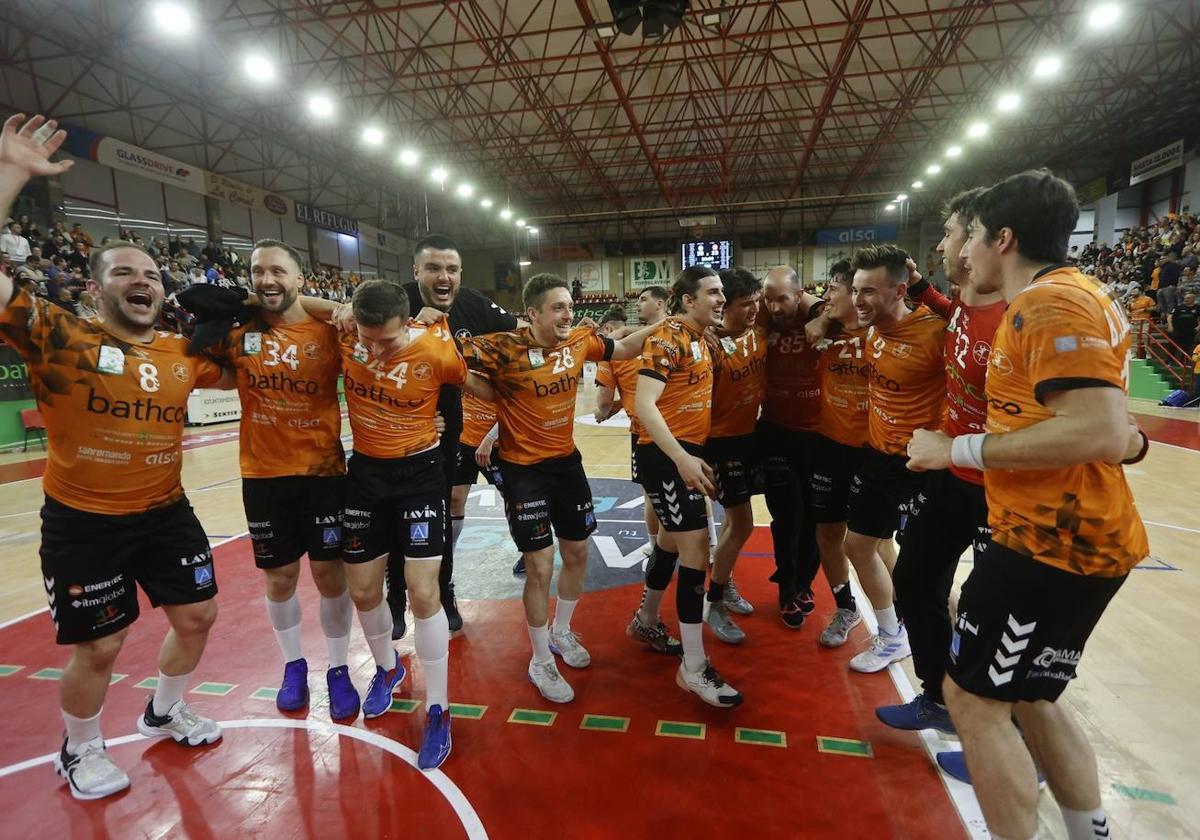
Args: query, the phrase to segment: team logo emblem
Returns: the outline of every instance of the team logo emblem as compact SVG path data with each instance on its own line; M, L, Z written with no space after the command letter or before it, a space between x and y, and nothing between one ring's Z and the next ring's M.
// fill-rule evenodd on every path
M243 342L243 352L247 355L254 355L260 353L262 348L262 336L260 332L248 332L244 335Z
M990 357L990 364L1003 374L1009 374L1013 372L1013 367L1011 361L1001 349L993 348Z
M545 362L542 350L535 348L530 348L528 351L529 362L533 368L537 368L543 366Z
M430 378L432 374L432 368L430 364L423 362L415 367L413 371L414 378L418 380L426 380Z
M320 358L320 348L318 344L314 342L307 342L304 346L302 351L306 358L313 360Z
M468 339L472 337L472 333L467 328L461 328L454 332L455 337L461 340Z
M902 359L907 357L911 354L912 346L906 343L898 343L892 347L892 352L895 357Z
M981 340L976 342L973 348L972 353L973 358L977 364L983 366L987 364L991 351L991 346L986 342Z
M367 349L360 343L356 343L352 356L354 361L365 364L368 360L369 356Z
M175 377L181 382L187 382L189 375L187 366L180 362L173 364L172 371Z
M415 542L427 542L429 538L429 522L414 522L410 524L410 541Z
M199 587L212 586L214 581L213 569L211 564L204 564L206 565L194 567L194 574L195 584Z

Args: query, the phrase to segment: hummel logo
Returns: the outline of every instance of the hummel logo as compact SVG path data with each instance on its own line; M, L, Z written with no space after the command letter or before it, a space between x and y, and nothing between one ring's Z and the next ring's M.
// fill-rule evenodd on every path
M1001 686L1012 682L1014 670L1021 657L1021 653L1029 646L1029 638L1036 627L1036 621L1021 625L1011 613L1008 617L1006 629L1001 638L1000 645L994 656L994 663L989 665L988 674L994 685Z

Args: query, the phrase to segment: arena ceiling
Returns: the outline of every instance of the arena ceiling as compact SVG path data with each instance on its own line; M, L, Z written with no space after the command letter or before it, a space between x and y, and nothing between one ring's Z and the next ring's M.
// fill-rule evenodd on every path
M541 240L568 243L685 236L679 217L716 216L706 233L735 232L789 240L820 227L875 220L896 193L909 193L913 218L931 215L947 193L1030 166L1047 165L1078 183L1112 172L1197 125L1200 5L1192 0L1122 0L1123 17L1116 27L1096 33L1085 22L1099 0L822 0L792 2L692 0L681 25L658 40L609 32L612 15L605 0L442 0L438 2L286 2L282 0L193 0L179 4L196 16L190 33L167 34L155 20L150 0L3 0L0 109L38 111L410 237L432 226L476 243L508 241L514 229L495 214L506 203L540 229ZM256 48L281 69L274 87L251 86L242 72L243 56ZM323 122L305 112L306 96L328 92L338 112ZM1059 76L1039 83L1030 69L1046 55L1063 59ZM1022 92L1023 104L1010 114L996 115L995 98L1006 89ZM366 149L359 135L368 123L386 131L382 148ZM411 144L422 156L410 170L396 164L397 150ZM990 125L985 138L965 141L964 130L975 119ZM442 188L427 177L436 161L452 173ZM454 194L464 178L476 188L469 201ZM957 143L965 154L949 161L944 149ZM944 166L936 178L923 175L934 161ZM497 202L490 211L478 206L484 193Z

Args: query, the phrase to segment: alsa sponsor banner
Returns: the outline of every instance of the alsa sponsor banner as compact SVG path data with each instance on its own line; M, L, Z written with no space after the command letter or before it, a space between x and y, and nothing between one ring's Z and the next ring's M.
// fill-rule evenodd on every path
M400 256L411 256L410 243L404 238L364 223L360 222L358 228L360 243L384 252Z
M309 224L325 229L350 235L357 236L359 232L359 224L357 220L352 218L320 209L300 202L295 202L295 220L300 223Z
M261 211L280 216L291 216L295 212L292 200L256 187L244 184L216 173L205 172L206 191L208 195L254 211Z
M899 228L894 224L878 225L824 229L816 231L815 244L820 245L832 245L880 242L895 240Z
M197 193L204 194L206 190L204 171L200 168L110 137L103 137L95 147L95 161L106 166L135 174Z
M1181 139L1133 162L1131 166L1129 183L1131 186L1171 170L1183 164L1184 141Z

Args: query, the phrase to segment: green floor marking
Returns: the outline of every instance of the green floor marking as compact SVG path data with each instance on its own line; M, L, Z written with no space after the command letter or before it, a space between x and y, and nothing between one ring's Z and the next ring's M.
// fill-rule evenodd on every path
M663 721L659 720L654 733L658 736L702 740L706 738L706 724L672 721Z
M29 675L29 678L41 680L60 680L63 674L63 670L55 668L44 668Z
M196 685L190 693L215 696L225 696L232 692L237 686L233 684L213 682L203 682Z
M478 720L483 717L488 707L479 705L450 703L449 708L452 718L458 718L474 720Z
M626 717L621 717L591 714L584 714L580 728L586 730L626 733L630 724L630 719Z
M508 723L513 723L542 726L548 727L553 725L557 717L557 712L515 708L508 719Z
M157 677L147 677L132 686L141 689L156 690L158 681Z
M787 737L785 732L781 731L753 729L738 727L735 730L735 742L739 743L780 747L787 748Z
M817 736L817 745L820 752L859 757L873 757L873 751L871 746L868 742L850 739L821 736Z
M389 711L407 714L411 713L420 706L420 701L409 699L394 699L389 707Z
M109 685L112 685L124 679L129 676L126 674L122 674L114 673L110 675Z
M1131 799L1148 801L1175 806L1177 802L1174 797L1167 793L1155 791L1118 784L1113 784L1114 791L1121 795Z
M250 699L269 701L273 702L277 699L278 689L271 687L260 687L251 694Z
M0 677L6 677L23 670L24 666L12 665L0 665Z

